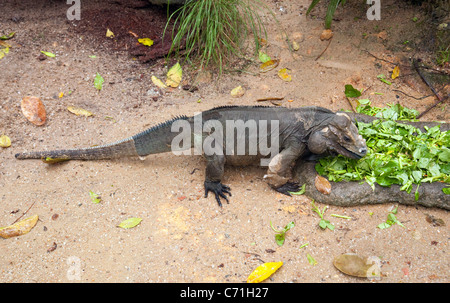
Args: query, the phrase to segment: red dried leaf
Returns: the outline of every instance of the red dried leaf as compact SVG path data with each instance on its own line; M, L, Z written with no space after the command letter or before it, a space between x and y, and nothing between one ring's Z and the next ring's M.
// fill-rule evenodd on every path
M317 175L315 179L315 186L317 190L323 194L327 195L331 193L331 185L329 181L325 178L321 176Z
M21 107L23 115L31 122L34 124L39 126L44 124L46 120L46 113L45 108L41 100L37 97L31 96L27 96L22 99L21 103Z

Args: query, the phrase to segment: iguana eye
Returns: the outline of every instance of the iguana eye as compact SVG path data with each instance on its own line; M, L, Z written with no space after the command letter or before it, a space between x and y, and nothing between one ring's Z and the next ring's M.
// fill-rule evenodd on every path
M347 142L351 142L351 139L347 136L343 136L344 141Z

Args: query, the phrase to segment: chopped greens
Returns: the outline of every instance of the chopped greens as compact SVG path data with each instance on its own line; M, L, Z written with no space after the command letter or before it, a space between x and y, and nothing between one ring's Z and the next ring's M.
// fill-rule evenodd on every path
M285 234L287 231L295 226L294 222L292 221L285 226L284 229L280 230L276 230L273 226L271 221L270 220L270 225L273 230L276 234L275 235L275 240L278 245L281 246L284 244L285 238Z
M440 132L440 125L429 128L425 127L426 132L407 124L398 123L392 120L409 120L415 118L417 112L404 108L399 103L388 108L382 109L370 107L370 103L358 105L357 111L383 118L369 123L357 122L358 131L366 140L368 151L366 156L358 160L346 158L340 155L333 157L322 158L316 165L316 171L321 175L326 175L330 181L365 181L374 189L375 182L382 186L389 186L396 183L401 186L400 190L410 193L413 188L413 184L417 184L415 191L415 200L419 198L418 189L421 183L428 182L438 182L450 183L450 131Z

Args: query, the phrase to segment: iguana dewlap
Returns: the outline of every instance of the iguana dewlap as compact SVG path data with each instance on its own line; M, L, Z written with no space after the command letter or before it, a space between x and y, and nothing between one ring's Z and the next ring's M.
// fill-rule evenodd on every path
M350 158L362 158L366 153L367 149L365 141L359 133L355 125L346 113L336 113L321 107L305 107L297 108L246 106L227 106L210 109L191 117L182 116L167 121L126 139L109 144L86 148L18 153L14 156L18 159L90 160L109 159L130 156L144 157L151 154L169 152L189 154L201 152L207 160L204 186L206 198L209 191L213 192L220 207L222 198L228 202L227 194L231 195L229 187L221 183L225 164L245 165L266 159L268 169L264 178L271 187L280 192L289 195L289 191L298 191L298 184L291 182L291 168L300 157L311 153L321 155L331 153L337 153Z

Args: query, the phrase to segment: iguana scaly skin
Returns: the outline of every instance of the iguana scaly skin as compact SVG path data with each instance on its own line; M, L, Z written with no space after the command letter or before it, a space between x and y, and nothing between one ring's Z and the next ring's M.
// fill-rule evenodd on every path
M130 156L144 157L148 155L173 151L172 142L179 134L179 130L172 131L172 127L177 123L183 122L190 126L190 144L183 149L191 149L200 138L203 145L215 128L208 127L208 123L219 122L225 128L227 121L238 121L258 126L258 132L252 132L248 130L243 132L234 129L234 146L227 146L227 132L224 133L223 141L215 142L215 147L223 151L223 153L203 153L207 161L204 186L206 198L209 191L213 192L218 203L221 207L221 197L228 202L227 194L231 195L229 187L221 183L224 172L225 163L233 165L247 165L266 157L266 154L250 152L251 148L249 143L258 144L270 144L272 137L278 135L278 148L268 164L268 169L264 178L271 187L280 192L289 195L290 191L298 191L298 184L291 182L291 169L297 159L311 153L319 155L330 153L338 153L350 158L362 158L366 153L367 149L365 141L358 133L356 126L345 113L335 113L327 109L319 107L286 108L282 107L239 106L226 106L212 109L192 117L181 116L157 125L131 137L114 143L87 148L18 153L14 156L19 159L93 160L108 159ZM260 132L260 121L267 121L267 134L262 136ZM195 127L194 121L201 121L201 136L194 133ZM245 154L240 153L236 145L245 142ZM278 131L276 135L274 125L278 125Z

